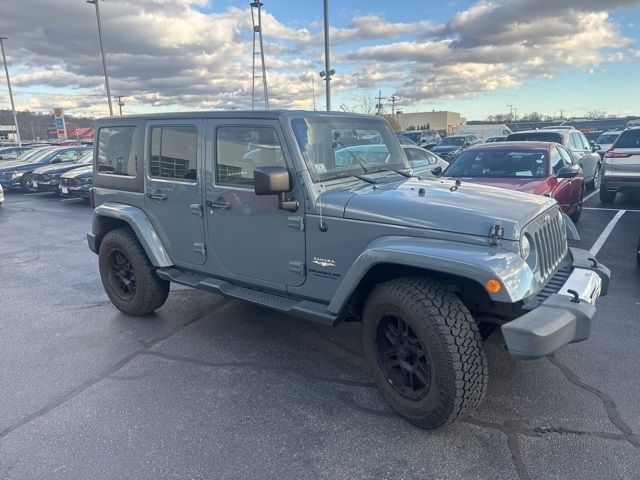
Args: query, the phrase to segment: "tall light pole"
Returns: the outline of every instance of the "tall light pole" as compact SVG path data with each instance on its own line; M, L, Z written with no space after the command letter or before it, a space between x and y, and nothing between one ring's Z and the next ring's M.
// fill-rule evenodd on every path
M5 53L3 40L7 40L7 37L0 37L0 47L2 54L3 62L5 70L10 99L10 100L16 133L18 146L21 146L21 141L14 101L13 97L8 68Z
M110 91L107 68L106 60L105 55L103 44L101 24L100 14L99 7L99 0L86 0L86 3L93 4L95 5L99 38L105 80L106 90L108 99L109 111L110 116L113 116L113 112Z
M324 0L324 30L325 64L325 70L319 74L326 81L326 110L331 111L331 91L330 86L331 76L336 72L330 68L330 56L329 33L329 19L328 0Z

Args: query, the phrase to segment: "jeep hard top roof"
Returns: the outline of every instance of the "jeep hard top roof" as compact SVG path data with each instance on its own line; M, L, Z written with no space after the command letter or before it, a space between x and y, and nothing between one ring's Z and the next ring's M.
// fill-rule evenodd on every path
M290 110L235 110L233 111L205 111L175 112L144 114L103 117L99 118L97 122L102 123L106 122L111 123L122 123L128 120L168 120L179 119L212 118L247 119L273 120L281 118L316 117L356 117L369 120L374 119L383 119L383 117L348 112L324 111Z

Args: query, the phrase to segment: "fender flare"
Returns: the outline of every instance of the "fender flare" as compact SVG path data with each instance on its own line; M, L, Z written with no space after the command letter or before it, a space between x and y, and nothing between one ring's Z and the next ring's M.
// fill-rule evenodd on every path
M156 267L166 267L173 266L173 262L149 218L143 210L135 206L107 202L95 208L93 215L92 234L94 246L96 244L95 237L101 233L99 223L101 217L107 217L112 218L126 222L132 229L136 235L147 255L151 263ZM97 253L95 247L91 249Z
M451 274L477 282L484 287L487 280L497 277L502 283L504 288L494 295L487 292L491 300L513 303L526 297L533 282L533 272L519 255L512 252L494 247L461 243L417 237L383 237L372 242L358 257L345 275L327 309L330 313L339 314L362 279L371 268L379 264L394 264L422 268L427 270Z

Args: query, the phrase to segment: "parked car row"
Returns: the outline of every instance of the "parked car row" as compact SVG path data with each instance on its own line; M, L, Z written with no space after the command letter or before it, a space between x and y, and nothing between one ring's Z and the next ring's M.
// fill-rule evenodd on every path
M58 187L62 175L75 169L90 165L92 158L92 147L76 145L71 147L43 147L35 148L24 153L14 160L0 162L0 185L6 190L21 190L25 192L50 191L60 191Z

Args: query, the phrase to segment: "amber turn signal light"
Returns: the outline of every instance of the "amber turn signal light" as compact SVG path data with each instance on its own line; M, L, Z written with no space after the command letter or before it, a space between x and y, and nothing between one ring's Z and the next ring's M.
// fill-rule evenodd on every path
M490 279L485 283L486 288L489 293L498 293L501 289L501 284L499 280L495 279Z

